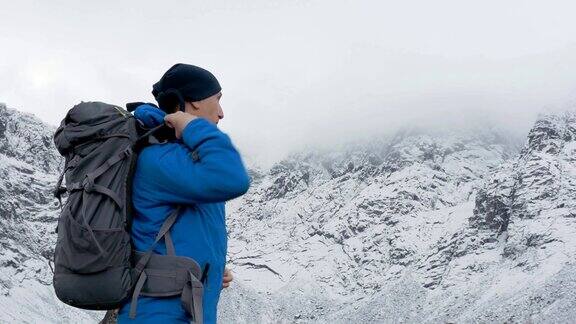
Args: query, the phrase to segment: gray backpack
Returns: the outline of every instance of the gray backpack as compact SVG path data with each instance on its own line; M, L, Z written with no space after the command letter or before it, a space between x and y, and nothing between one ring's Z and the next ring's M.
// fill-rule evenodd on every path
M196 260L175 255L170 230L179 215L180 206L176 206L166 218L149 251L133 251L130 236L130 225L133 213L131 197L132 179L139 151L145 146L154 142L154 133L158 133L164 125L149 129L144 128L130 112L137 104L129 105L128 110L101 102L83 102L71 108L54 134L54 142L60 154L65 157L65 166L53 193L60 202L61 210L57 227L57 241L54 254L54 271L53 284L57 297L66 304L79 308L95 310L110 310L118 308L132 297L130 317L135 318L138 296L164 297L180 295L183 306L197 324L202 322L202 306L203 282L207 268L202 272ZM153 249L163 238L167 248L167 255L153 254ZM68 194L65 204L62 206L61 195ZM65 176L66 186L61 186Z

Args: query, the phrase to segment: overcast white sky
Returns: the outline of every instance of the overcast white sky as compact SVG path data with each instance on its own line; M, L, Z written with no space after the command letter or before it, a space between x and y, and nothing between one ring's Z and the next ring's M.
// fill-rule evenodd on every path
M422 122L441 127L487 118L519 130L528 126L538 111L568 106L576 96L576 1L444 1L346 1L334 0L312 1L245 0L215 1L20 1L2 1L0 16L0 100L17 109L33 113L56 126L71 107L80 101L98 100L120 105L132 101L152 101L151 86L173 63L182 62L202 66L212 71L222 83L225 118L220 124L247 158L269 161L282 153L308 144L333 142L390 129L406 123Z

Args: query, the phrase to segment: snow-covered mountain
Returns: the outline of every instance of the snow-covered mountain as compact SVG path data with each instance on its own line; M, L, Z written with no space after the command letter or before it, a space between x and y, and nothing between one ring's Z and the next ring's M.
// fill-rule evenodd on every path
M439 322L570 322L576 316L576 235L576 112L541 116L524 143L497 129L440 130L404 129L393 136L348 144L337 149L295 153L266 170L251 166L252 186L246 195L227 204L229 235L229 264L235 275L232 287L223 291L220 306L221 323L320 322L326 323ZM50 264L58 206L51 194L63 161L53 146L52 135L55 129L30 115L0 106L0 322L96 322L103 313L81 311L60 303L52 292Z
M266 171L254 172L253 186L248 194L230 204L229 257L245 291L225 290L222 306L223 318L246 323L262 321L348 323L417 322L571 322L576 314L576 196L576 112L541 116L529 133L525 144L500 131L488 128L456 131L433 131L405 130L390 138L355 144L337 152L298 153ZM254 300L251 307L244 307L237 300Z

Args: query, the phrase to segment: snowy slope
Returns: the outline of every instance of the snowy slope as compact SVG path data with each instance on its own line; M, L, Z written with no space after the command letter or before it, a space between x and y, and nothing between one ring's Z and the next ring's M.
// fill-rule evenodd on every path
M260 312L281 322L481 322L504 321L570 322L576 314L575 273L575 169L576 113L570 112L560 115L541 116L531 131L523 148L503 134L492 129L480 129L457 132L400 132L393 138L352 146L345 152L295 155L266 172L259 172L248 195L232 203L230 226L230 259L242 284L253 290L252 296L265 296L268 301L259 307ZM227 322L253 322L236 313L221 317Z
M527 140L515 140L506 133L489 127L456 131L407 128L390 137L376 138L369 142L356 142L331 150L298 152L266 169L251 166L252 187L246 195L227 204L229 239L229 263L236 277L232 287L223 292L220 304L221 323L466 322L571 322L576 314L575 222L576 218L576 113L568 112L564 114L542 116L529 133ZM0 322L46 322L63 323L96 322L103 314L80 311L60 303L52 293L50 263L58 206L50 194L62 162L51 141L54 129L30 115L0 106L0 296Z
M32 115L16 111L0 104L0 323L33 323L92 322L99 317L67 306L56 299L51 284L52 275L49 262L56 239L54 231L58 214L58 205L50 193L56 182L58 169L64 164L53 145L52 136L55 129L43 123Z

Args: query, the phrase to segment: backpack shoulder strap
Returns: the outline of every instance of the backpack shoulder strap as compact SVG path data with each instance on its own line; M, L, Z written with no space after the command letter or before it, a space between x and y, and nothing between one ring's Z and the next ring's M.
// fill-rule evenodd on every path
M161 227L153 243L149 248L146 253L139 261L135 266L136 276L137 278L141 274L149 260L152 254L154 249L162 238L167 234L176 221L180 213L181 206L177 206L171 213L164 222ZM173 245L172 248L173 251Z
M134 274L133 278L138 278L134 287L132 295L132 300L129 313L130 318L134 319L136 315L138 299L146 281L148 276L144 270L153 255L153 250L163 237L165 241L168 255L175 256L173 243L169 231L176 221L180 213L181 206L179 204L169 215L162 225L156 236L155 240L144 255L139 259L134 269Z

